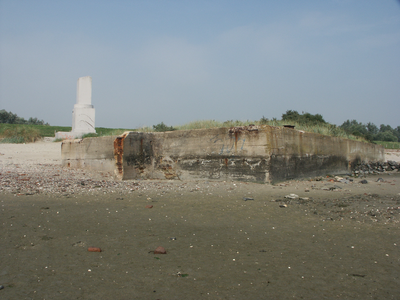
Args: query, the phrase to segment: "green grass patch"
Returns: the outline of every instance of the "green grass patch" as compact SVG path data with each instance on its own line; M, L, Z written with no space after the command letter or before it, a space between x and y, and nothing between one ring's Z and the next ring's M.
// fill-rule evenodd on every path
M55 137L55 133L59 131L66 132L70 132L73 127L63 126L35 125L21 124L10 124L0 123L0 143L23 143L34 142L41 139L45 137ZM85 137L95 137L102 136L119 135L127 131L133 131L133 129L116 129L110 128L96 127L96 132L98 133L93 134L93 133L85 135Z
M81 137L84 138L92 137L96 137L100 136L96 133L87 133L89 134L85 134Z
M96 132L97 136L107 136L116 135L120 135L127 131L136 131L139 129L130 129L116 128L118 129L100 127L96 127Z
M227 128L239 126L258 125L267 125L281 127L285 125L294 125L296 130L302 130L306 132L316 133L324 135L333 136L354 140L366 142L363 138L346 133L343 129L335 125L329 124L322 124L312 125L302 124L295 122L279 120L274 119L270 120L263 118L258 121L254 121L248 120L244 121L236 120L230 120L223 122L212 120L204 120L191 122L183 125L175 126L176 130L186 130L208 128Z
M395 142L379 141L375 141L375 143L381 145L386 149L400 149L400 142Z
M53 137L55 136L55 132L62 131L68 132L72 130L72 127L62 126L35 125L31 125L38 129L42 137Z
M4 138L7 134L6 135L7 131L20 132L27 131L31 131L33 130L38 132L40 137L53 137L55 136L55 132L60 131L71 131L72 127L58 126L39 125L17 124L10 124L0 123L0 137Z
M39 130L37 129L35 125L26 125L6 124L1 124L0 129L0 143L25 143L34 142L38 140L42 137Z
M258 121L250 121L230 120L223 122L212 120L198 120L182 125L170 127L162 123L152 127L145 127L134 129L112 128L96 127L96 133L91 133L83 136L86 137L95 137L116 135L120 135L127 131L155 132L162 124L168 129L181 130L187 130L213 128L228 128L237 126L260 125L280 126L289 125L294 125L295 129L324 135L333 136L366 142L363 138L349 134L339 127L335 125L330 124L308 125L274 119L270 120L263 118ZM33 142L45 137L54 137L57 131L67 132L71 131L72 127L62 126L36 125L18 124L0 124L0 142L5 143L22 143ZM399 143L389 142L376 142L389 149L400 149Z

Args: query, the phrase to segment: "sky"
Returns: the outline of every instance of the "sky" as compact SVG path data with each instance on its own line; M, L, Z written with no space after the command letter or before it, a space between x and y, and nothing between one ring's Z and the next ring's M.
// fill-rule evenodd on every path
M0 108L25 118L36 117L52 125L72 126L72 108L76 102L76 85L79 77L92 76L92 102L96 111L96 127L124 128L131 129L163 123L172 126L181 125L198 120L258 120L263 117L279 119L288 110L322 115L327 122L339 125L349 119L364 123L387 124L397 128L400 124L400 0L288 0L276 1L254 0L204 0L200 1L180 0L71 0L65 1L43 0L0 0Z

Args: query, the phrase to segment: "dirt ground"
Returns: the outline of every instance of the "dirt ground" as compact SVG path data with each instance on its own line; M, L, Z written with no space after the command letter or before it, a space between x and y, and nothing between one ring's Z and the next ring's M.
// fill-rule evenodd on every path
M0 299L260 299L400 299L400 173L370 175L364 185L360 182L365 178L354 178L348 183L338 182L331 178L287 182L275 185L234 182L199 181L131 181L117 183L110 180L93 179L90 174L62 169L57 163L30 167L15 161L9 164L3 156L0 197L0 286ZM153 254L158 245L164 247L167 254ZM100 247L103 252L89 252L87 247ZM32 193L32 184L45 188Z
M398 185L399 176L391 176L381 183L356 184L348 191L325 189L331 182L291 182L286 185L273 186L232 182L195 182L187 183L153 182L151 188L143 188L126 193L113 193L94 195L81 195L66 194L62 196L1 194L1 216L0 279L4 289L0 291L1 299L258 299L399 299L400 291L400 243L399 216L400 200ZM305 200L283 198L292 193L309 198ZM167 254L151 253L159 246L165 247ZM88 246L100 247L103 252L88 252Z

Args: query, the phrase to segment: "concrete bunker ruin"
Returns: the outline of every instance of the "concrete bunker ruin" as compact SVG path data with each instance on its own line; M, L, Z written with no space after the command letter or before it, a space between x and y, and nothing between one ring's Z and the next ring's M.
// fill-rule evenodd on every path
M234 180L265 183L333 174L344 174L350 172L353 164L360 161L375 162L384 160L384 147L377 145L301 131L289 128L261 125L263 126L251 126L159 132L127 132L120 136L115 136L67 140L62 143L62 166L112 172L120 180L138 179L217 180Z

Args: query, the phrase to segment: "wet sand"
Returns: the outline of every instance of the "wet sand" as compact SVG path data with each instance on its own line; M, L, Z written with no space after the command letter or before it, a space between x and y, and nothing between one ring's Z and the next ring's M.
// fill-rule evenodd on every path
M116 182L103 174L64 169L55 161L26 164L22 161L2 157L1 165L0 285L5 286L0 292L0 299L343 299L399 299L400 265L400 194L398 173L376 175L367 177L368 184L361 184L361 178L355 178L348 184L337 182L332 178L317 178L310 180L285 182L274 186L250 183L206 181L136 181ZM159 246L165 247L167 254L152 253ZM88 247L100 247L103 252L88 252ZM294 199L284 198L295 193Z

